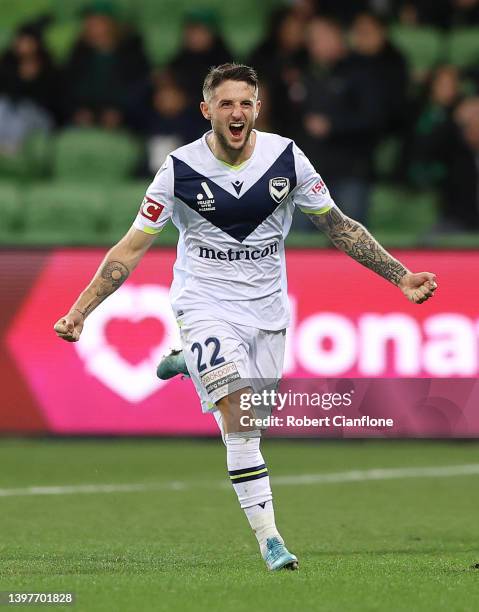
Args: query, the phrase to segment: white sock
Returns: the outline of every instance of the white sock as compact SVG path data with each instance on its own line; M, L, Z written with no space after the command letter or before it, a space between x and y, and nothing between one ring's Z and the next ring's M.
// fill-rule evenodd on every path
M273 504L271 499L263 504L258 504L244 509L245 513L257 539L261 552L264 555L268 538L277 537L283 544L283 541L276 527Z
M227 464L230 477L239 501L257 538L262 553L264 554L267 539L271 537L277 537L282 541L275 524L272 495L268 473L260 449L260 438L257 432L251 432L254 437L238 436L227 434L225 438L227 450Z

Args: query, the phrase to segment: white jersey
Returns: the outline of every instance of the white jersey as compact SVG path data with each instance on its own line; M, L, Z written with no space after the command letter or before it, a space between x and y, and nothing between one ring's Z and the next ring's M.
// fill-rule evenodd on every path
M324 183L309 161L292 140L273 134L256 131L256 141L253 155L240 166L232 167L217 159L208 146L205 134L201 139L179 148L170 154L150 185L133 226L147 233L159 233L170 218L180 232L170 297L176 317L188 316L189 320L222 320L267 330L279 330L288 326L289 310L284 250L284 241L289 231L295 205L309 213L323 213L335 205Z

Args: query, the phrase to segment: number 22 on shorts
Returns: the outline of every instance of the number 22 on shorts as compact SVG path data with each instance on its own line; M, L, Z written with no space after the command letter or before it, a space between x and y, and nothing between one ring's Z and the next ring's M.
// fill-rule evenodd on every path
M217 366L225 362L225 358L219 355L221 348L220 342L218 338L212 336L205 339L204 345L207 349L210 345L214 345L209 362L209 366L212 367ZM207 369L207 363L203 362L203 345L199 342L194 342L191 347L191 352L197 354L197 364L198 372L200 373Z

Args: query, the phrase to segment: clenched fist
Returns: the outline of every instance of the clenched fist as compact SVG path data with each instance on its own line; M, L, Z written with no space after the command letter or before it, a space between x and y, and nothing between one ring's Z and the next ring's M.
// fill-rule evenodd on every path
M435 275L428 272L422 272L420 273L406 273L401 279L398 286L404 294L411 302L419 304L427 300L433 296L434 292L437 288L437 284L435 281Z
M73 310L57 321L54 326L57 336L69 342L75 342L79 340L84 324L84 316L79 310Z

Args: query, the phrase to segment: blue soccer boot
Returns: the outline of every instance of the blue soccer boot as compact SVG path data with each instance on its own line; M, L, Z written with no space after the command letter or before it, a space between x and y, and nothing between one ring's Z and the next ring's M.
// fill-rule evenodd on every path
M179 374L189 377L189 373L186 364L182 350L172 350L169 355L163 357L158 366L156 372L159 379L167 380Z
M264 553L264 560L269 570L273 571L282 569L297 570L299 566L297 557L289 552L279 538L275 537L267 538L266 549Z

